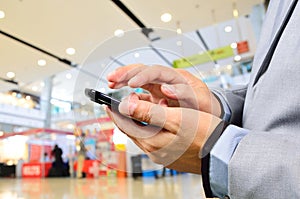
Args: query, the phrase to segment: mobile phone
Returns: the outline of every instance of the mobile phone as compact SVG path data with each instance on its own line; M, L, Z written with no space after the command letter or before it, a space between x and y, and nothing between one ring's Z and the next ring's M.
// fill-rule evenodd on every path
M90 100L99 104L103 104L108 106L110 107L114 107L118 112L118 107L120 103L120 101L111 97L111 96L105 94L99 91L92 89L86 88L85 91L85 95L90 98ZM147 126L148 124L148 123L140 121L138 121L134 119L132 119L134 122L141 126Z
M120 102L119 100L115 99L110 96L96 90L87 88L85 90L85 95L90 98L90 100L95 102L99 104L103 104L108 106L111 107L118 107L118 106Z

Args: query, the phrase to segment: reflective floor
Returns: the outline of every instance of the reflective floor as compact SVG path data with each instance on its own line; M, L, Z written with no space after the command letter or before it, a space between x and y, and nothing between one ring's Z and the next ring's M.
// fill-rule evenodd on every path
M0 178L0 199L82 199L128 199L200 199L205 198L204 195L201 182L201 176L188 174L184 174L171 177L168 176L163 178L155 179L151 177L143 178L135 180L130 178L101 177L97 179L82 179L60 178L32 179L20 179Z

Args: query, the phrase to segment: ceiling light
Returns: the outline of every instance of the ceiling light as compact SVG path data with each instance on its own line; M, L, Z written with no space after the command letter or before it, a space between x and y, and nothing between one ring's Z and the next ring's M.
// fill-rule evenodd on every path
M38 60L38 65L41 66L45 66L46 64L46 60L42 59Z
M33 86L32 89L33 91L37 91L38 89L38 87L37 86Z
M17 75L13 72L8 72L6 75L7 77L12 79L13 78Z
M120 37L124 36L124 30L120 29L117 29L114 33L114 34L116 37Z
M139 53L135 53L134 56L136 58L137 58L141 55Z
M182 41L178 41L176 42L177 46L182 46Z
M44 87L45 85L44 81L43 80L40 84L41 87Z
M239 61L241 60L241 56L240 55L236 55L234 58L234 60L238 62Z
M69 79L73 78L72 77L72 74L68 73L67 75L66 73L66 78Z
M16 97L20 99L21 97L22 99L22 94L21 93L17 93Z
M76 51L74 48L67 48L66 51L66 53L70 55L74 55Z
M233 43L230 45L232 49L236 49L237 47L237 43L233 42L235 43Z
M234 17L238 17L239 15L239 13L237 9L234 9L233 11L233 15Z
M177 33L178 34L182 34L182 30L179 28L178 27L176 31Z
M166 22L170 22L172 19L172 15L169 13L163 13L165 14L161 15L161 21Z
M24 98L26 98L26 100L30 100L31 98L32 97L28 95Z
M4 11L0 10L0 19L4 18L5 16L5 15Z
M228 33L232 31L232 27L230 26L226 26L224 29L224 31Z

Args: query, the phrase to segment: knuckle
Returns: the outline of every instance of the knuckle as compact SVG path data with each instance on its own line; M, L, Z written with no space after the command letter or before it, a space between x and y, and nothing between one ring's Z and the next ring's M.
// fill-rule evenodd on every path
M144 122L150 123L152 118L151 113L150 114L151 109L150 104L142 105L141 103L134 111L132 116L135 118L136 118Z

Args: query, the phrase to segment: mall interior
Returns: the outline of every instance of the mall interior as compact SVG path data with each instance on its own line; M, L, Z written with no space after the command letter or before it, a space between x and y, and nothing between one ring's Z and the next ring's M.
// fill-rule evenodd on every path
M0 198L10 199L45 198L120 198L124 199L139 198L173 198L205 198L200 175L190 174L168 169L156 164L125 135L117 128L108 116L104 106L90 101L84 92L85 88L92 88L119 99L123 98L132 92L145 92L142 88L134 89L127 87L120 89L109 89L106 75L121 66L138 63L151 66L159 65L187 70L205 82L208 86L227 89L240 84L247 84L267 5L264 0L230 0L220 1L214 0L158 1L111 0L71 1L46 0L42 1L24 0L2 0L0 4L0 162Z

